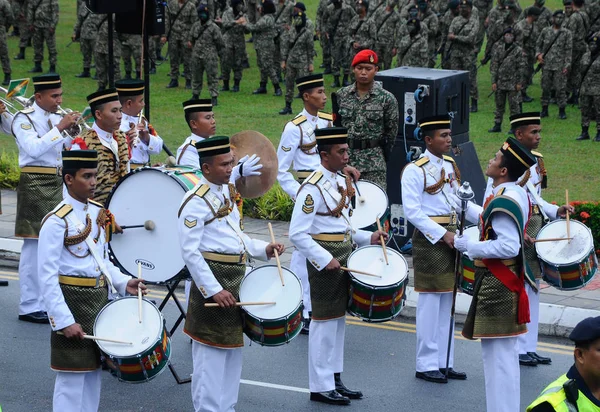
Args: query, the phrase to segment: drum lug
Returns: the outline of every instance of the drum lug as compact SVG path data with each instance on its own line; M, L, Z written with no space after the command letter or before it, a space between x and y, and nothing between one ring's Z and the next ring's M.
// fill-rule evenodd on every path
M260 320L260 327L261 333L260 342L261 346L264 346L264 341L265 337L264 330L264 324L263 320Z
M369 312L369 320L373 318L372 314L373 312L373 307L375 296L374 292L373 294L372 292L371 297Z
M347 308L350 308L353 301L353 292L354 288L352 283L350 283L349 294L348 302L347 304Z

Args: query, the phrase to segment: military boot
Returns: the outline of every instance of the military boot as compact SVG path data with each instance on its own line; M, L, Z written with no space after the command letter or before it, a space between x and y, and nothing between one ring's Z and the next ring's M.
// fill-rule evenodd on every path
M563 108L559 108L559 113L558 118L562 120L567 119L567 115L566 114L564 106Z
M123 79L126 80L132 80L131 71L127 71L126 70L125 75Z
M548 105L544 105L540 114L541 119L542 118L550 116L549 115L548 109Z
M267 92L266 86L266 82L261 82L259 88L253 91L253 94L266 94Z
M16 60L24 60L25 58L25 47L21 47L19 53L13 58Z
M29 69L29 73L42 73L43 71L41 64L41 62L34 62L34 66L30 71Z
M324 63L323 63L318 67L321 68L326 68L326 64Z
M249 69L250 67L249 62L246 58L242 63L241 65L243 69Z
M331 65L327 64L323 73L324 74L332 74L333 72L331 68Z
M339 75L335 75L334 78L334 82L331 87L340 87L340 77Z
M281 110L279 112L280 115L285 115L292 114L292 111L291 102L286 102L285 105L285 107Z
M212 106L218 106L218 100L217 96L215 96L211 98L211 102Z
M11 74L9 73L5 73L4 76L4 81L2 83L3 86L8 86L10 84L11 78Z
M534 101L534 99L527 94L527 90L526 89L522 91L522 101L525 103L529 103Z
M474 113L477 112L478 112L478 100L473 98L471 99L471 103L470 112Z
M576 138L577 141L588 140L590 139L589 130L588 132L588 127L586 127L582 126L582 128L581 135Z
M177 88L178 86L178 80L174 79L171 79L170 83L165 87L168 88Z
M223 85L220 89L220 91L230 91L229 84L229 80L223 80Z
M490 133L497 133L501 132L501 123L495 123L493 127L487 131Z
M567 104L577 104L577 91L575 90L573 90L570 95L567 101Z
M234 84L231 90L233 92L239 92L240 80L238 79L234 79Z
M275 85L274 86L275 90L274 92L274 96L282 96L282 90L279 83Z
M186 79L185 84L185 88L186 90L190 90L192 89L191 80L192 79Z
M55 65L50 65L49 70L47 73L50 74L54 74L56 73L56 69Z
M82 72L80 74L76 75L75 76L75 77L80 78L89 78L90 76L90 69L88 68L84 68Z
M343 77L342 86L346 87L346 86L350 85L350 83L348 79L348 75L344 74Z
M600 142L600 130L598 130L596 135L594 139L595 142Z

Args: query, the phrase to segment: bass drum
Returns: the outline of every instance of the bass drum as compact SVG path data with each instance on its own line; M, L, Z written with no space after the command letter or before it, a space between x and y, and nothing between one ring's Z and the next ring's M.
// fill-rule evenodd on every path
M391 240L392 236L390 221L390 209L387 195L385 191L378 185L369 181L360 180L355 183L356 189L355 206L353 209L350 221L354 229L361 229L369 231L378 231L377 220L379 220L382 230L390 235L388 242Z
M142 225L149 220L154 223L154 229L136 228L125 229L123 234L114 234L109 244L112 260L122 271L137 278L138 262L143 266L144 280L151 283L163 283L183 274L185 266L181 253L178 234L178 212L186 192L194 188L201 178L201 172L197 169L186 167L143 167L135 170L122 178L114 188L107 200L107 207L115 217L116 222L121 226Z

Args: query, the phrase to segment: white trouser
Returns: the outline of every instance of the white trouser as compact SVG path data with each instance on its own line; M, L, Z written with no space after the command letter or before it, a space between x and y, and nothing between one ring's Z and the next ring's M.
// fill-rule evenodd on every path
M310 294L310 287L308 278L307 263L305 258L298 250L294 250L292 254L290 265L291 270L300 280L302 285L303 291L303 301L304 307L303 314L304 318L308 318L308 314L312 309Z
M234 411L237 404L242 366L242 348L228 349L222 349L206 345L193 341L192 346L193 368L191 387L192 398L195 411L225 412Z
M343 373L344 349L345 325L345 316L337 319L323 321L319 320L313 320L310 325L309 344L309 354L308 358L309 368L309 387L311 392L323 392L335 390L334 373Z
M79 412L98 411L101 389L101 368L94 371L82 373L68 372L57 372L53 398L53 412Z
M531 286L525 281L525 288L529 299L530 317L530 323L527 324L527 333L518 336L519 352L521 354L525 354L529 352L536 352L537 348L539 323L539 307L540 295L539 293L540 282L538 279L536 283L538 290L536 293Z
M186 303L184 306L186 309L189 302L189 298L192 282L191 280L186 280L185 283L184 287Z
M38 259L38 239L25 239L21 251L19 265L20 302L19 307L19 315L23 315L44 310L43 299L40 292L37 265Z
M517 337L511 337L507 338L481 338L482 355L484 370L487 412L511 412L520 411L520 373L518 355L518 341Z
M418 298L416 318L416 332L417 338L416 361L416 372L425 372L437 370L441 368L446 368L446 361L448 346L448 341L450 322L450 316L453 292L443 293L424 293L420 292ZM454 347L454 335L451 342L451 346L449 363L449 367L453 368ZM452 333L454 334L454 325L452 325Z

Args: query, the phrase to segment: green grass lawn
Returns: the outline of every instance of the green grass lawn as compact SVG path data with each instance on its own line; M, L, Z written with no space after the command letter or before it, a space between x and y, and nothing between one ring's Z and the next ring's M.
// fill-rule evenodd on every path
M550 109L550 117L543 120L543 140L539 150L544 154L549 176L549 187L545 192L545 198L551 201L563 202L565 189L569 188L570 200L598 200L600 196L600 170L596 156L600 156L600 144L592 141L578 142L574 140L580 131L580 113L577 107L567 107L568 120L557 120L558 109L554 104ZM284 105L284 97L274 97L272 85L268 85L269 94L256 96L250 93L258 86L259 78L255 52L251 43L247 45L251 68L245 70L239 93L223 92L219 97L219 104L215 109L218 126L218 133L230 135L242 130L256 130L265 135L276 145L283 127L290 116L281 116L277 113ZM73 44L68 48L76 13L75 1L60 0L61 13L57 36L58 59L57 70L62 76L64 93L63 107L82 111L86 105L85 97L96 90L97 83L90 79L78 79L73 76L82 70L82 61L78 43ZM168 62L158 67L157 74L151 76L151 121L167 145L173 152L189 134L189 129L185 123L181 103L191 97L191 92L183 88L183 78L178 89L167 89L169 66ZM493 124L494 97L486 97L491 90L489 64L479 70L478 79L480 90L479 112L471 115L470 136L476 147L483 168L497 150L506 135L486 133ZM33 65L33 49L27 48L25 61L16 61L12 59L18 52L18 38L10 37L9 42L13 79L31 76L27 72ZM524 105L524 111L540 110L540 74L528 93L536 100L532 103ZM0 131L0 151L17 152L13 137L4 135ZM317 0L306 0L305 5L313 21L316 14ZM546 3L552 9L562 7L558 0L551 0ZM300 100L294 99L293 112L299 112L302 107ZM321 48L316 44L318 55L315 60L315 68L321 63ZM503 124L504 129L508 130L508 111ZM209 97L205 84L201 97ZM332 76L327 76L326 87L333 82ZM47 58L43 64L44 71L48 69ZM594 123L589 134L595 135ZM28 94L34 93L30 84ZM165 156L161 155L156 160L164 160ZM329 102L326 110L331 110ZM168 50L165 46L163 54Z

